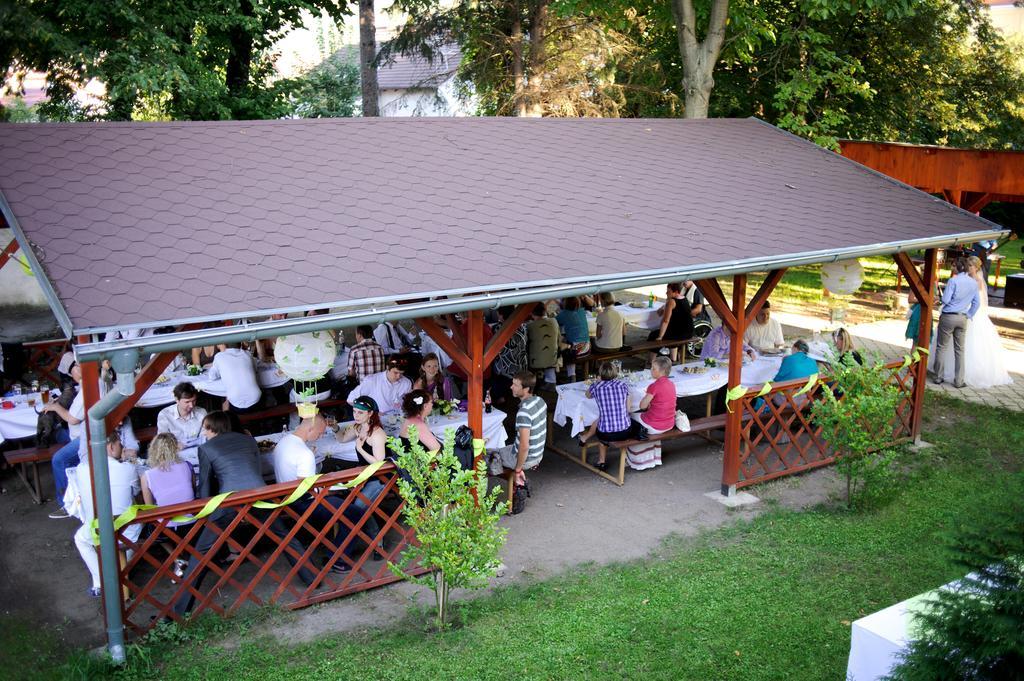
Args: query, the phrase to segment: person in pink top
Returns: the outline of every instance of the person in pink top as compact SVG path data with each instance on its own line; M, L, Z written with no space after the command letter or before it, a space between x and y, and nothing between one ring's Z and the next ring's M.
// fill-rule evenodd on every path
M668 377L671 371L672 364L670 358L663 356L657 356L652 360L651 374L654 381L648 387L645 395L639 404L639 411L632 414L632 418L640 424L647 433L642 433L637 439L644 440L649 433L660 434L672 429L675 425L676 401L676 388ZM661 465L661 448L659 442L644 443L627 447L627 463L635 470L642 470Z

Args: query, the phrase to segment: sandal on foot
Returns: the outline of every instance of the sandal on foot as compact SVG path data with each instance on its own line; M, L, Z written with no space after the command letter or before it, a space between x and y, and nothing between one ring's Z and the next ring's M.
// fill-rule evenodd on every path
M607 462L598 462L593 465L598 470L603 472L607 472L608 466Z

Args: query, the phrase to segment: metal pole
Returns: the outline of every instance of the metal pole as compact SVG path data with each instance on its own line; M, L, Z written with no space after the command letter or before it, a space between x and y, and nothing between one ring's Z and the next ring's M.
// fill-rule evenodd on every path
M111 390L88 411L91 463L96 516L100 540L101 580L109 654L116 664L122 664L125 660L124 631L122 616L121 590L119 577L120 565L117 552L106 444L107 432L105 418L111 412L132 393L124 394L134 380L124 383L120 382L116 389ZM133 378L134 365L137 361L138 352L122 353L114 367L120 375L123 370Z

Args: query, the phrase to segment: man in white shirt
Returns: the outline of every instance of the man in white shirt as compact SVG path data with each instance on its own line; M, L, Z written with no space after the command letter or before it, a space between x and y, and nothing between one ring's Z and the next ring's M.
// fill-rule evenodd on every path
M281 483L304 479L316 473L315 453L308 444L319 439L324 435L327 425L323 416L319 414L312 418L303 419L299 426L291 433L283 435L272 452L272 457L276 482ZM344 502L343 498L327 494L323 504L319 504L308 517L314 529L319 530L322 525L334 522L335 509L340 508ZM339 557L331 568L331 572L341 574L349 572L359 553L356 542L350 542L344 554L350 557L348 561ZM316 499L311 492L293 502L293 509L301 515ZM360 520L362 512L353 502L343 514L354 524ZM346 525L339 523L333 543L339 547L349 532Z
M77 548L91 575L92 584L88 594L93 597L100 597L101 587L97 547L93 544L91 523L95 516L93 507L90 469L87 457L74 470L80 495L82 526L75 532L74 539ZM107 450L112 512L115 518L128 509L132 504L140 488L138 471L134 463L125 462L121 460L123 452L119 434L111 433L107 440ZM137 541L142 528L141 524L132 524L123 531L124 539L133 543ZM128 551L129 558L132 551Z
M770 301L765 301L764 305L756 317L752 320L745 333L744 338L745 342L759 351L770 351L786 347L781 325L778 321L770 317Z
M412 390L411 381L403 375L400 363L394 360L390 360L385 371L367 376L360 383L349 395L347 400L350 405L360 396L367 396L373 398L379 407L381 413L391 413L401 411L401 404L403 396Z
M181 454L182 458L197 466L198 461L196 448L201 442L202 423L207 413L206 409L196 406L198 392L191 382L182 382L175 386L173 393L176 401L159 412L157 420L157 433L173 433L182 448Z
M316 441L322 437L326 429L326 422L323 416L319 414L312 418L303 419L298 427L291 433L284 434L278 442L272 453L273 464L276 482L281 483L308 477L316 473L315 453L309 448L308 443Z
M239 413L249 411L261 401L262 393L256 377L255 358L247 352L241 350L239 344L218 345L219 351L214 357L208 377L212 380L223 378L226 390L226 403L223 409Z

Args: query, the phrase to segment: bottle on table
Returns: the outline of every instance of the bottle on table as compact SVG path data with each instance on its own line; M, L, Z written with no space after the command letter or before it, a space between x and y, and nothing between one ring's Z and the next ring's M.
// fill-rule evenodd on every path
M653 308L655 300L655 296L653 292L652 291L649 295L648 300L648 308Z
M484 399L485 411L487 413L491 413L493 408L491 395L489 389L485 392L485 401Z

